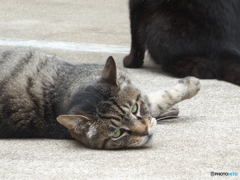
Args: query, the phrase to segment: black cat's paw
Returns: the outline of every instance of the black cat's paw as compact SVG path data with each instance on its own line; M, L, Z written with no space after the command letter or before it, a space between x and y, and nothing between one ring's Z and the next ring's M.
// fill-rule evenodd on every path
M123 63L124 67L129 68L138 68L142 67L143 63L144 55L141 55L136 57L130 54L131 55L129 55L124 58Z

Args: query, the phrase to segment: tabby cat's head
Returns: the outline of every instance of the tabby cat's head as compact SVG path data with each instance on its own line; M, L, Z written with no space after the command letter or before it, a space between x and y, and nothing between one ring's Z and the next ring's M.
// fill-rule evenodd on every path
M58 122L67 127L71 131L72 136L87 146L87 147L101 149L111 149L131 147L138 147L142 146L150 141L156 126L156 120L152 118L144 101L139 90L131 84L130 80L124 75L117 75L117 71L115 62L113 58L109 57L103 70L101 78L94 84L87 87L76 94L70 108L69 115L62 115L57 118Z

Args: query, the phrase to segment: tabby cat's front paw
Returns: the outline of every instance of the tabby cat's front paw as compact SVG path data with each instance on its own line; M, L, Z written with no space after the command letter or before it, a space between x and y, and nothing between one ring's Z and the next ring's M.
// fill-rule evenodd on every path
M189 99L196 95L199 91L201 87L201 85L199 79L194 77L189 76L184 78L180 80L179 80L178 84L182 90L183 94L183 99Z

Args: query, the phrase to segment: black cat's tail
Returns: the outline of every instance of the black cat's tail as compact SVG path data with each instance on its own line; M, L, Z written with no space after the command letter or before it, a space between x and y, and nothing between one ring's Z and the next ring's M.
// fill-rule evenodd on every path
M171 58L170 60L166 61L167 63L162 65L163 70L172 74L178 77L194 76L195 77L202 79L217 79L227 81L233 83L237 85L240 85L240 53L235 52L227 50L228 51L223 51L219 53L218 57L214 58L194 56L180 57Z
M236 84L240 86L240 53L228 51L225 51L219 55L219 66L216 72L217 76L217 79L222 80L223 80Z
M162 68L163 70L172 74L175 76L183 78L187 76L193 76L202 79L212 79L216 78L216 65L213 60L207 57L191 56L178 56L173 58L172 58L167 61L165 62L167 63L162 64Z

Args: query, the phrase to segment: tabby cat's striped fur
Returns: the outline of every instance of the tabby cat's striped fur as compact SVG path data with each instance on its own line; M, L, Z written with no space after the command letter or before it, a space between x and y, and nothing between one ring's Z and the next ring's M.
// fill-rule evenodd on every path
M146 96L141 95L140 91L133 85L125 73L117 72L116 65L112 57L108 58L105 67L101 65L88 64L74 65L66 62L54 56L49 55L36 51L28 50L30 51L4 51L0 53L0 138L53 138L60 139L73 137L87 146L91 148L106 149L110 149L130 147L138 147L148 143L151 139L156 126L156 121L155 117L159 116L171 110L172 106L180 101L192 97L199 91L200 87L198 79L191 77L186 78L182 80L174 87L168 90L164 91L153 92ZM175 111L176 116L178 112Z

